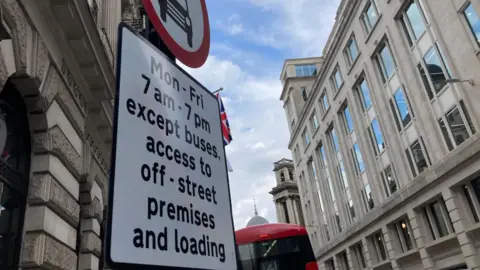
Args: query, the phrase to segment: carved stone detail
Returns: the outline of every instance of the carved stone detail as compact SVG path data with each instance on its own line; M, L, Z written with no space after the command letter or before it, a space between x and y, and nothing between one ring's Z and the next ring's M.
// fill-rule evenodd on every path
M22 257L20 261L20 268L29 268L36 267L44 269L76 270L77 256L75 252L43 233L27 233L24 238L23 244Z
M78 132L80 136L83 136L85 129L85 121L84 115L71 94L68 90L64 82L56 69L52 67L48 69L48 73L46 77L44 85L42 94L45 98L47 102L48 106L52 103L56 97L58 103L67 116L72 120L72 124L76 127Z
M66 191L54 178L50 173L43 173L41 174L34 174L30 182L28 201L30 205L35 204L45 204L51 208L55 212L71 225L74 227L78 226L79 220L80 207L73 196Z
M60 69L61 73L64 77L66 82L66 85L70 88L72 93L79 105L82 110L82 111L85 115L86 109L86 101L80 90L80 89L74 78L72 74L68 68L66 63L64 59L62 59L62 61Z
M15 41L15 45L17 57L16 59L17 65L17 72L22 73L26 73L27 61L27 54L26 50L27 46L27 27L30 28L30 25L28 24L23 12L18 4L18 0L2 0L4 8L5 8L3 12L8 13L9 17L13 19L13 23L14 29L10 29L14 32L13 37Z
M84 205L81 206L81 217L84 218L93 218L97 219L100 224L101 224L103 216L102 215L102 210L101 204L98 198L96 197L95 197L90 204Z
M67 167L71 167L74 171L73 170L73 174L77 176L77 180L81 174L82 170L82 160L80 155L78 154L65 135L58 126L54 126L54 127L47 131L47 132L35 134L34 137L33 151L36 153L51 152L59 156L62 160L66 162Z
M37 55L36 60L35 73L30 75L35 76L36 80L42 81L44 76L44 71L45 73L49 64L49 56L48 51L43 41L36 31L35 32L36 40L36 44L33 45L36 46Z
M81 236L81 243L80 252L83 253L92 253L99 257L101 256L101 241L99 237L93 232L89 231L85 232L83 232Z

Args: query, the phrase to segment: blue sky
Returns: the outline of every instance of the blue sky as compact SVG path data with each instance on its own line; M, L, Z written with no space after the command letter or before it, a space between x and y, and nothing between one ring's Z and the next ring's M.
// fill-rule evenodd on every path
M231 190L233 212L236 229L242 228L253 215L253 197L255 197L259 213L271 222L276 222L276 215L272 197L268 192L275 186L275 177L272 171L274 162L284 157L291 158L291 154L287 147L289 135L283 104L279 99L282 88L279 78L284 59L291 58L320 56L333 24L339 0L207 0L211 32L211 45L209 57L204 65L197 69L185 68L202 83L212 91L221 87L225 89L221 94L223 98L232 131L233 141L226 148L228 158L234 170L229 174Z

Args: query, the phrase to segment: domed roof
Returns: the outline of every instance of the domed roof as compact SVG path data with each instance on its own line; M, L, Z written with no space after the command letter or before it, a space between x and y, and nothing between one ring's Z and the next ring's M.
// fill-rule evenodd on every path
M246 227L254 226L258 225L267 224L269 223L266 219L260 216L256 215L248 221Z

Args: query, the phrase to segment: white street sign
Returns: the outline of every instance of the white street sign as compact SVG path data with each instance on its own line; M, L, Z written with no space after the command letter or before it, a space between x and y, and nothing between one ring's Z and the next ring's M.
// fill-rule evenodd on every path
M150 44L122 23L119 28L116 108L109 201L109 213L107 235L107 260L114 267L120 269L124 268L137 269L139 265L170 267L177 269L237 269L232 215L228 179L218 105L216 97Z

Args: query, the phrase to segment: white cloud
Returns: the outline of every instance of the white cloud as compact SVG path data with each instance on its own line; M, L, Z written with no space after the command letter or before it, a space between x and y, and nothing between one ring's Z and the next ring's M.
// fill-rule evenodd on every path
M302 57L317 56L321 55L324 45L333 26L336 13L340 0L247 0L236 0L246 2L257 8L262 8L264 15L268 17L272 16L273 20L266 23L248 26L242 25L241 35L253 42L269 46L278 49L286 50L295 57ZM227 29L222 29L231 34ZM236 32L235 35L241 34Z

